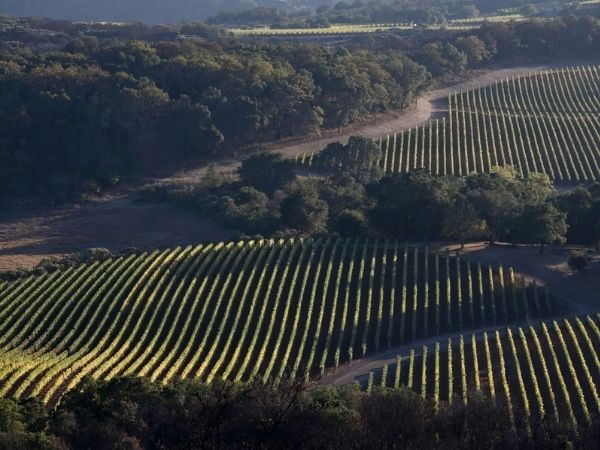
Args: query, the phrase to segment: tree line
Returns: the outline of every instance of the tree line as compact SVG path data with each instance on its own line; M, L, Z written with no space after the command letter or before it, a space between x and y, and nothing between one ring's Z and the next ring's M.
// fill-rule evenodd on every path
M67 393L57 407L49 410L35 399L17 400L0 399L0 447L12 450L90 448L104 449L263 448L341 449L354 448L595 448L600 432L598 416L592 417L590 423L576 430L567 422L558 424L553 419L528 424L524 414L517 409L512 416L503 402L494 402L474 391L466 404L457 398L450 404L442 401L438 405L406 389L373 388L371 392L362 392L353 385L338 389L322 386L311 388L300 382L285 380L279 383L260 383L238 384L217 381L208 385L190 379L166 384L135 378L118 378L108 381L97 381L87 378L75 389Z
M600 240L600 186L595 184L565 193L558 192L546 175L533 174L524 178L511 168L494 168L490 174L475 174L460 178L440 177L421 171L382 177L381 170L373 163L379 159L379 149L375 142L354 136L347 145L331 144L325 152L337 151L347 155L362 155L341 173L305 173L290 161L269 153L259 153L244 160L237 177L228 178L211 171L200 184L177 181L147 187L142 193L145 198L183 204L211 217L243 235L282 236L315 236L326 234L348 237L387 237L396 239L421 241L456 240L463 242L481 240L540 245L541 253L545 244L576 244L597 245Z
M417 25L428 25L445 24L448 20L477 17L483 13L489 14L505 8L511 8L525 12L537 11L534 4L544 2L525 0L475 0L471 1L449 0L431 0L425 3L418 0L396 0L392 2L354 0L350 1L321 2L314 10L310 9L291 11L285 8L262 5L249 9L222 11L206 20L211 24L247 26L268 25L274 28L293 27L298 28L311 27L325 27L331 24L344 24L413 23Z

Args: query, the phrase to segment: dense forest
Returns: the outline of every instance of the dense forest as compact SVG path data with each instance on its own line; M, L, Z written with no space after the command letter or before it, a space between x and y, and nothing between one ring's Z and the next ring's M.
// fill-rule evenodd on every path
M393 51L377 52L336 50L294 45L274 47L223 38L162 42L108 40L101 42L95 37L89 36L82 39L74 39L59 51L33 52L26 47L5 48L0 57L2 69L0 76L2 106L0 126L2 130L3 179L8 181L3 194L22 196L72 192L84 183L91 191L116 184L134 161L153 151L166 152L165 156L190 155L205 157L235 151L245 145L286 136L313 134L322 129L342 126L368 112L403 108L426 87L429 77L425 69L401 53Z
M4 185L1 198L40 197L48 201L64 201L82 192L96 194L121 182L123 178L140 171L147 160L170 161L181 156L204 158L240 152L247 146L288 136L306 136L327 128L339 128L370 113L406 107L429 85L432 77L444 78L472 68L526 58L535 61L551 58L589 58L599 54L600 22L591 18L570 18L557 22L489 25L468 33L451 34L443 32L407 40L393 34L358 42L349 48L326 48L308 44L269 44L241 40L200 24L185 24L178 32L189 37L182 40L163 32L165 39L106 38L93 32L80 37L63 32L65 44L47 49L14 42L15 30L5 31L13 40L0 43L0 155L4 163L0 169ZM133 36L157 31L141 27Z

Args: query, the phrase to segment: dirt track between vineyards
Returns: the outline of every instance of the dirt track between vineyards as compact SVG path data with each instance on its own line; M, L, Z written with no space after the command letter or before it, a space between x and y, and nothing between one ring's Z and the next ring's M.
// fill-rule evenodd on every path
M459 332L430 337L410 343L392 347L382 352L344 364L335 369L330 369L321 377L315 380L318 383L340 387L357 381L364 384L367 379L370 372L375 372L382 369L383 365L387 364L390 366L396 363L397 356L400 356L402 362L409 358L409 354L411 350L415 350L415 356L421 356L423 346L431 347L439 342L441 346L448 342L448 339L460 336ZM489 335L497 330L502 331L502 327L496 326L490 326L473 330L465 330L463 335L468 336L475 335L477 340L482 339L485 332ZM539 322L537 321L531 323L533 326Z
M208 240L230 239L234 234L211 220L172 206L157 204L141 204L135 201L135 193L124 188L122 193L88 205L75 205L24 211L13 211L0 214L0 271L35 266L43 257L63 255L91 247L106 247L115 251L131 246L144 249L177 245ZM269 150L281 153L288 158L306 152L318 151L333 141L346 141L350 136L359 134L373 138L384 135L389 132L411 128L443 115L447 109L446 98L451 91L472 89L510 77L539 70L577 64L558 63L545 65L523 66L493 70L476 74L470 79L451 86L431 91L418 100L416 105L404 111L387 113L374 117L372 121L350 126L338 133L330 132L319 138L276 142L264 146ZM209 164L194 166L188 164L173 175L161 175L144 182L167 181L176 178L192 182L201 181L208 170ZM225 173L232 172L239 166L241 159L231 158L218 161L214 164L215 171Z
M574 274L568 269L567 260L568 255L563 248L555 247L548 247L544 255L539 255L539 248L502 246L489 247L483 243L469 244L461 253L461 257L468 256L471 260L489 264L502 264L506 267L514 267L516 277L525 276L527 282L535 281L539 286L545 286L562 300L568 309L566 315L575 315L594 314L600 311L600 255L596 255L589 269L581 274ZM371 371L380 370L384 364L395 364L398 355L405 359L413 348L417 355L423 346L431 346L438 342L442 344L452 337L458 337L461 333L455 332L440 336L430 337L388 349L381 352L343 365L334 370L330 370L322 377L316 380L319 383L340 386L357 381L364 383ZM493 332L504 328L500 326L489 326L473 330L465 330L464 335L469 336L475 334L477 339L482 338L484 332ZM437 246L442 251L447 248L454 252L460 249L460 245L453 244ZM532 321L530 325L535 325L539 321ZM524 323L520 326L529 326Z

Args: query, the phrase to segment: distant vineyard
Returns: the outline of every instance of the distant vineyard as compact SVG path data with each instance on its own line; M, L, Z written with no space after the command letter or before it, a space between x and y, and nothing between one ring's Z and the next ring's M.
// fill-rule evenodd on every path
M379 23L357 24L334 24L328 27L318 28L271 28L267 27L247 28L231 28L229 31L235 34L243 36L289 36L287 37L298 36L341 35L374 33L395 30L405 31L417 28L431 30L438 30L444 28L450 30L466 30L478 28L485 23L490 23L522 21L527 20L527 17L522 16L516 12L510 13L477 17L477 18L454 19L442 24L428 25L418 25L414 23Z
M510 22L519 21L523 21L528 20L528 18L519 14L517 11L503 14L484 16L468 18L460 19L454 19L449 22L452 25L473 25L477 24L480 25L485 23Z
M527 417L538 420L550 416L576 425L588 423L592 414L600 412L600 397L597 389L600 384L600 341L599 316L588 317L542 323L541 326L508 329L506 333L492 332L477 336L471 335L458 336L444 343L418 349L375 372L371 372L366 383L367 390L382 386L393 387L406 386L435 402L446 401L468 402L470 393L479 391L498 401L506 402L513 412L518 408Z
M231 32L238 35L259 36L283 36L306 35L311 35L315 36L324 35L364 34L369 33L373 33L391 30L406 30L413 29L415 25L400 23L391 24L347 24L333 25L329 27L317 28L285 28L281 29L264 27L260 28L238 29L230 29Z
M351 359L424 336L555 315L559 311L557 302L544 290L516 279L512 269L487 267L454 257L413 249L394 241L329 239L325 240L256 241L212 244L124 257L0 285L0 395L38 395L50 402L88 374L103 379L132 373L164 381L175 377L195 377L208 381L218 378L245 380L255 377L278 378L284 375L307 377Z
M600 67L591 66L538 72L527 76L522 76L467 92L458 92L449 96L449 112L446 117L416 128L386 136L378 141L382 157L379 164L386 174L403 173L422 168L439 175L461 176L473 173L485 173L495 166L512 166L523 175L543 172L556 181L577 181L600 180ZM344 168L345 160L329 159L326 155L315 154L297 158L299 163L335 168ZM351 159L357 155L346 155Z

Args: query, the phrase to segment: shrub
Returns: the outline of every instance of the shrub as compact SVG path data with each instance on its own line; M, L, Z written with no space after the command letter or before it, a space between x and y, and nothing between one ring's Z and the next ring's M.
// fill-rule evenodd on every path
M584 251L575 251L569 256L568 263L569 267L574 271L582 273L588 266L590 262L590 258L586 254Z

